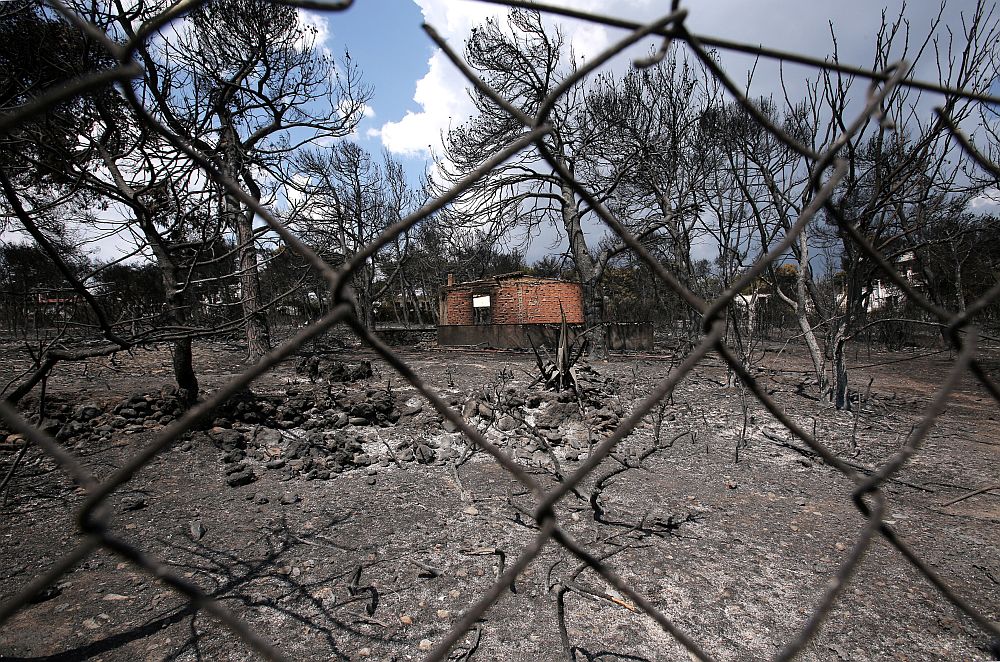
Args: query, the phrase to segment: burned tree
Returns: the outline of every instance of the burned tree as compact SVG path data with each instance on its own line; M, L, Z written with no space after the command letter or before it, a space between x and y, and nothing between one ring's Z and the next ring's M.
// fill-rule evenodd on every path
M163 118L167 126L189 141L213 162L221 174L239 185L256 202L267 202L272 194L263 182L273 179L280 181L283 166L304 145L349 134L360 120L371 90L361 83L359 71L347 54L339 66L319 51L316 28L302 24L302 17L294 8L260 0L219 0L201 6L190 15L177 40L164 40L161 52L143 52L150 74L146 80L155 101L155 112ZM258 276L257 242L260 231L254 227L254 211L220 185L220 216L234 237L238 253L237 272L246 331L248 360L255 363L271 347Z

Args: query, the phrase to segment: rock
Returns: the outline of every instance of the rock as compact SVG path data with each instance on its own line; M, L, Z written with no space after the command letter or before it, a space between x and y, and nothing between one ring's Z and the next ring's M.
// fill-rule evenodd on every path
M252 496L252 500L255 504L262 505L266 504L270 501L268 497L262 493L257 492Z
M411 625L413 622L413 618L406 614L404 614L399 617L400 622L405 625Z
M416 461L423 464L427 464L433 462L436 456L435 451L425 444L422 443L417 445L413 452Z
M418 643L418 648L423 651L428 651L432 649L433 643L428 639L423 639Z
M507 432L515 430L518 426L518 422L511 415L503 415L497 422L497 428L502 431Z
M230 475L241 472L247 469L247 465L242 461L231 464L224 467L224 472L226 475Z
M371 419L375 418L375 408L371 402L360 402L351 406L349 410L349 415L353 418L360 418Z
M441 422L441 427L445 432L452 433L458 431L458 426L450 420L446 419Z
M358 426L367 426L371 424L371 421L367 418L363 417L351 416L348 421L351 425Z
M226 479L227 484L231 487L245 486L255 481L255 477L251 469L248 468L242 471L228 475Z
M440 609L436 611L436 615L439 619L444 620L450 618L450 611L444 609Z
M280 503L284 505L291 505L301 501L301 497L297 494L287 492L281 495Z
M472 516L478 515L480 511L475 507L475 506L471 505L463 509L463 513Z
M344 412L340 412L329 422L333 427L338 429L346 426L349 422L349 416Z
M147 503L144 496L136 496L123 499L121 506L121 510L124 512L139 510L146 507Z
M474 399L470 399L465 402L462 412L462 415L465 420L469 420L478 413L478 402Z
M351 382L372 377L373 373L370 361L362 361L356 364L351 364L334 360L329 367L326 373L326 377L329 382Z
M208 434L212 441L225 450L230 450L244 446L245 440L244 436L240 431L216 426L209 430Z
M55 436L57 440L63 441L75 436L76 436L87 429L86 424L76 420L71 420L61 427Z
M278 446L282 441L282 436L280 431L275 429L260 426L256 430L253 437L255 443L261 446Z
M494 414L494 410L489 404L485 403L479 403L478 408L478 412L480 416L486 419L492 419Z
M78 406L74 411L73 416L75 420L82 422L86 422L95 418L101 414L101 410L96 404L86 404Z
M189 530L192 540L197 541L203 538L207 532L206 528L200 520L191 521Z
M411 417L416 415L422 412L423 410L422 404L420 402L407 406L400 410L400 415L403 417Z

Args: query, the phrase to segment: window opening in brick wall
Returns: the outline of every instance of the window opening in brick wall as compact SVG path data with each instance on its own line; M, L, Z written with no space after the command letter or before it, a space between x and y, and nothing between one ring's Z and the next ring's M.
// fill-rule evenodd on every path
M473 295L473 307L474 323L478 325L485 325L492 324L492 316L491 297L488 295Z

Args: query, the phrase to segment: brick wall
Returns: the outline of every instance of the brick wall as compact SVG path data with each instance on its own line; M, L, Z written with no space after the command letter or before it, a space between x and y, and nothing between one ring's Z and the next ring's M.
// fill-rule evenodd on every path
M561 322L560 305L565 313L567 322L573 324L584 323L582 288L576 283L539 279L526 277L503 279L489 287L482 284L464 287L460 284L445 290L446 317L441 323L447 325L474 325L472 302L473 295L489 294L491 298L492 320L493 324L552 324Z
M578 283L546 281L521 281L514 283L520 292L522 317L517 323L561 323L560 304L569 324L583 324L584 317L582 287Z
M472 293L467 289L459 289L446 292L446 320L441 320L441 324L454 325L470 325L474 322L472 306Z

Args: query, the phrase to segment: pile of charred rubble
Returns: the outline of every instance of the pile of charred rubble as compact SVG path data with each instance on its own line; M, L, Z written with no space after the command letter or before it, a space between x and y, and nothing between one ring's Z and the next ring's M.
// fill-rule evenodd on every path
M212 444L222 452L224 482L233 487L245 486L266 474L278 479L329 480L346 471L363 470L372 476L384 469L400 468L409 463L438 464L467 461L476 449L451 420L445 419L410 388L372 388L370 363L320 362L313 357L303 360L298 367L302 382L276 394L258 394L248 391L226 402L201 427L178 438L176 449L189 452L197 444ZM476 393L451 393L446 399L465 421L524 464L542 467L579 460L598 435L604 435L616 426L624 412L609 395L615 385L583 365L574 369L575 387L554 392L540 384L519 388L502 384ZM110 440L115 435L126 435L163 428L183 413L184 406L175 388L166 387L156 392L136 394L112 405L49 402L46 417L31 421L64 443L82 449ZM0 451L14 452L25 442L21 435L0 432Z

